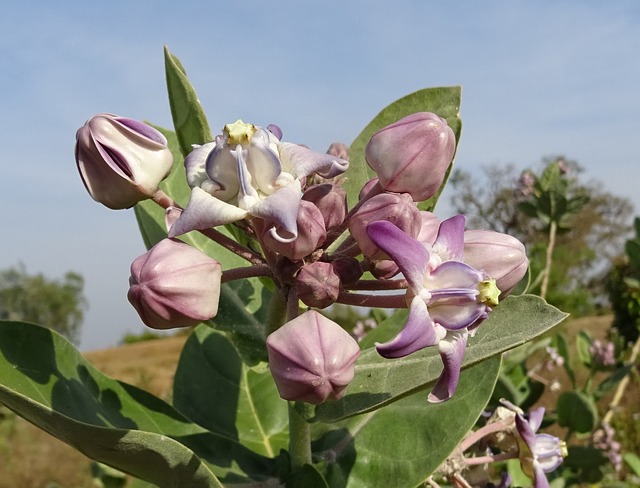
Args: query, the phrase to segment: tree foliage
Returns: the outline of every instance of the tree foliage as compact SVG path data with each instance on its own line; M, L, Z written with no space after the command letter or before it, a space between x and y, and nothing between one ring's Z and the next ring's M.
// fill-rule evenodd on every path
M82 276L73 272L67 272L62 280L51 280L41 274L29 275L23 264L15 267L0 271L0 319L38 323L46 326L62 334L74 343L78 343L80 331L87 303L83 294L84 280Z
M582 168L575 162L558 157L543 159L541 169L526 169L519 172L514 165L484 167L480 177L457 170L450 180L455 191L451 201L456 211L467 215L469 227L491 229L514 235L525 243L531 261L532 291L539 291L540 283L535 281L545 266L545 255L548 245L549 217L557 210L550 207L542 216L536 209L546 206L544 201L534 202L533 182L543 182L552 168L561 168L560 189L549 188L547 193L554 195L563 194L552 205L577 205L559 220L557 238L553 251L553 264L549 278L547 299L550 303L579 315L592 312L594 306L602 304L606 299L605 283L612 261L621 254L631 227L630 222L633 209L629 200L607 192L599 182L584 181Z

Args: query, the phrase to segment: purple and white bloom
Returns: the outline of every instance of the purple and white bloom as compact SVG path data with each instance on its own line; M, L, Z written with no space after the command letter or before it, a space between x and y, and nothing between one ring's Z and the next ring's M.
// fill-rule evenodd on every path
M532 410L526 418L522 410L515 406L503 401L504 404L516 412L515 423L518 436L519 459L523 472L534 481L534 488L548 488L549 484L545 474L557 468L568 454L566 444L558 438L548 434L536 434L542 422L545 409L541 407Z
M463 262L464 232L465 217L458 215L442 222L433 245L424 244L408 235L390 222L380 221L370 223L367 228L370 239L396 263L408 283L407 300L409 315L407 323L402 331L392 340L383 344L375 344L380 355L389 358L403 357L429 346L437 346L444 364L444 370L429 396L430 402L441 402L450 398L456 389L468 337L498 302L499 291L494 280Z
M196 147L185 159L187 181L192 190L190 199L182 214L169 231L169 236L176 236L197 229L204 229L234 222L251 216L270 222L270 231L273 237L284 242L294 240L297 236L296 220L302 193L301 179L314 173L326 178L332 178L344 172L348 166L347 161L329 154L317 153L299 145L280 141L281 131L273 126L268 130L239 120L224 127L223 134L216 137L215 141ZM278 229L286 230L286 235L279 235Z
M173 164L173 157L164 135L152 127L137 120L108 113L101 113L90 118L76 133L75 157L79 173L86 188L93 199L112 209L123 209L128 208L143 200L152 198L157 191L160 183L169 173Z

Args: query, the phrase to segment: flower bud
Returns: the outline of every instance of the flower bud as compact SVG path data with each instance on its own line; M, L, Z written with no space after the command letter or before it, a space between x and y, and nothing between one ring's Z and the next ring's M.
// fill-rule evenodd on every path
M130 286L127 297L145 324L151 328L164 329L179 327L187 327L212 318L217 314L221 282L221 264L195 248L175 239L164 239L147 252L134 260L131 266Z
M424 244L433 245L437 237L441 221L432 213L427 211L421 211L421 228L419 233L416 239Z
M339 256L331 262L332 267L339 277L341 282L347 285L351 285L357 282L363 274L363 271L359 261L351 256Z
M365 154L368 164L376 173L383 188L388 191L410 194L414 201L423 201L434 195L442 184L446 172L452 160L456 146L455 135L445 120L432 113L421 112L407 116L375 133L367 145Z
M420 212L408 194L388 193L382 193L367 200L356 212L349 221L349 230L365 256L372 260L388 259L387 255L370 239L366 231L367 225L371 222L383 220L389 221L413 238L417 237L420 231L422 222Z
M153 197L158 189L159 184L170 172L173 162L173 156L167 145L167 140L160 132L148 125L129 118L104 113L93 116L76 133L75 157L80 175L87 190L93 199L112 209L121 209L128 208L143 200Z
M339 325L313 310L307 312L288 322L270 335L266 340L270 368L280 395L283 399L292 401L299 400L314 404L320 404L327 400L339 399L348 385L353 379L355 371L355 362L360 353L359 346L349 333Z
M299 299L309 307L324 308L334 303L336 300L340 291L341 283L340 278L330 263L317 261L304 266L296 276L296 290Z
M298 237L291 239L284 239L278 238L278 236L287 235L287 231L280 229L276 229L276 232L272 232L269 226L263 225L264 222L256 219L255 223L256 231L261 234L263 243L270 249L288 258L293 261L297 261L310 254L320 246L324 241L326 237L326 233L323 216L320 211L313 203L303 200L300 203L296 222L297 222Z
M501 299L505 297L520 281L526 273L528 268L528 262L524 245L517 239L509 235L493 231L483 230L469 230L464 232L464 262L477 270L485 272L489 277L495 279L497 287L502 291Z
M343 143L332 143L326 153L332 155L347 161L349 160L349 148Z
M334 184L327 183L310 186L304 193L302 199L311 202L320 210L327 230L337 226L343 222L347 212L347 200L346 191L342 188Z

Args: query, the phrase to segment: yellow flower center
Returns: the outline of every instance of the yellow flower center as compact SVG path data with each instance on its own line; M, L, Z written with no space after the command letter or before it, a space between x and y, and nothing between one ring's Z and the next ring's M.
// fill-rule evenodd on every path
M225 124L223 131L226 135L228 144L232 146L248 144L252 137L257 131L255 125L245 123L239 119L237 121L231 124Z
M501 292L497 286L495 279L490 279L483 281L479 282L477 286L479 293L479 301L489 306L497 306L499 302L499 296Z

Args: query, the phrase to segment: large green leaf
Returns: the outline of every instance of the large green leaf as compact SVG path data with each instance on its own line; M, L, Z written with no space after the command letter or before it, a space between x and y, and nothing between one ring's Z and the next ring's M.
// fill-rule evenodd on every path
M208 122L194 89L188 79L184 68L176 56L170 53L166 45L164 49L166 78L170 105L174 125L180 144L180 148L183 156L191 152L193 144L201 145L213 140Z
M372 347L363 352L356 365L356 376L341 400L320 405L315 409L315 413L307 416L309 421L333 422L381 407L428 386L438 378L442 370L441 359L435 348L428 348L404 358L391 360L383 358ZM496 308L485 322L479 327L475 337L471 338L465 354L463 368L471 365L525 343L542 334L563 320L567 315L536 296L526 295L518 297L509 297Z
M248 479L252 475L271 471L272 461L250 450L231 437L213 433L194 423L165 402L143 390L105 376L97 370L62 336L46 328L28 323L0 321L0 401L26 419L94 459L162 487L181 487L206 488L222 486L216 476Z
M425 394L415 394L380 409L357 416L333 426L314 447L316 457L325 460L321 465L332 488L347 487L385 488L390 486L407 487L417 486L429 476L451 453L473 426L489 400L500 369L500 356L495 356L468 369L462 377L455 396L447 402L439 404L428 404ZM324 424L315 424L313 428L326 429Z
M358 195L364 183L375 176L374 172L370 169L365 159L365 148L372 135L382 128L395 122L401 118L414 113L423 111L432 112L445 119L454 132L457 144L460 138L462 125L459 113L461 97L461 86L422 89L410 94L394 102L382 110L365 128L356 138L350 148L350 165L346 174L347 180L344 186L347 192L349 204L354 205L358 200Z
M174 379L173 402L175 407L196 422L210 430L235 439L256 452L273 458L288 445L288 420L287 403L279 397L274 381L266 366L252 369L244 364L234 346L225 335L200 325L194 332L183 349Z

